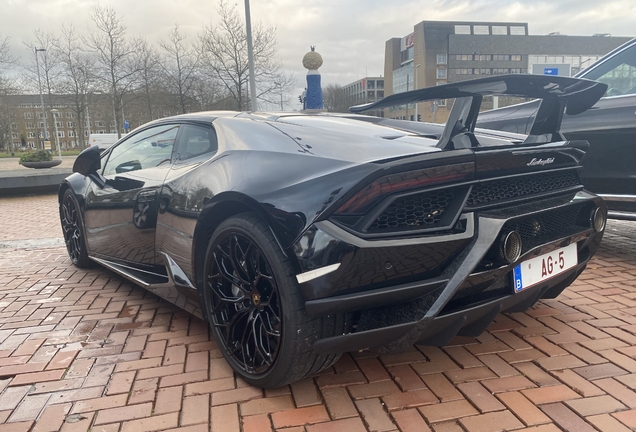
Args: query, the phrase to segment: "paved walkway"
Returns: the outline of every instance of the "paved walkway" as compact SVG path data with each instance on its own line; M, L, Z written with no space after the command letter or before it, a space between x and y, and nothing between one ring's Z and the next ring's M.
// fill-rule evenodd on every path
M636 428L636 223L610 222L602 249L579 280L556 300L544 301L528 312L501 315L481 337L457 339L446 348L417 347L404 354L384 356L346 355L331 369L291 386L265 391L251 387L235 377L209 335L207 325L100 267L81 271L70 265L63 246L48 247L47 239L60 237L55 196L0 199L0 422L0 431L151 431L165 430L230 432L237 431L335 432L390 431L413 432L486 432L512 430L541 432L574 431L624 432Z

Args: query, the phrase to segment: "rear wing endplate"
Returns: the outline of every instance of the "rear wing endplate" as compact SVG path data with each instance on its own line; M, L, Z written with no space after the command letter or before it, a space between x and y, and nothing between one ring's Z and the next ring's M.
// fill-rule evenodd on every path
M497 76L430 87L391 95L372 103L350 107L350 112L359 113L369 110L432 100L455 98L455 100L446 126L437 146L441 148L467 148L479 146L474 131L480 107L484 96L505 95L542 99L526 143L541 143L563 141L563 137L559 131L564 112L570 115L582 113L593 106L606 93L607 85L594 81L577 78L537 75L516 74Z

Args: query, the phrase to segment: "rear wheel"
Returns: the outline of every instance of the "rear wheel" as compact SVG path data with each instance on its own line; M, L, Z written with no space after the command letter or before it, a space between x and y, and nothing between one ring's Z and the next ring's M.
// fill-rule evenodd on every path
M340 355L317 355L312 348L313 342L323 337L332 336L345 327L342 317L310 317L306 314L302 297L290 262L280 249L269 228L255 213L244 213L223 221L213 234L208 247L205 264L205 284L203 296L208 322L225 358L242 379L253 385L266 388L278 387L301 379L333 364Z
M76 199L73 193L70 189L66 189L63 195L60 205L60 216L63 234L68 253L71 260L74 265L81 268L85 268L90 267L92 263L88 256L84 235L83 223L78 204Z

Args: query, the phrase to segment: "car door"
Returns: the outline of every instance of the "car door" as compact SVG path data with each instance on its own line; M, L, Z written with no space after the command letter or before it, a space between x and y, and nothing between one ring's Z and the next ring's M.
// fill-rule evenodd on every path
M201 167L217 154L218 146L218 139L214 128L209 124L191 124L182 124L177 149L175 153L175 161L166 177L160 198L160 210L158 218L156 248L159 254L163 252L170 256L188 276L192 278L191 269L192 243L194 232L199 215L205 201L212 197L214 187L208 184L215 176L209 175L212 166ZM200 171L194 172L200 167Z
M118 261L148 266L153 266L159 262L155 254L155 239L159 197L163 182L172 165L176 139L179 131L180 124L163 124L144 129L128 137L110 151L101 171L103 185L93 181L86 196L85 208L86 239L90 254Z
M568 140L584 139L589 141L590 147L585 158L583 171L581 177L586 188L601 195L628 195L632 197L632 211L636 210L636 44L632 44L578 75L583 78L599 81L608 85L606 94L592 109L575 116L564 116L562 131Z

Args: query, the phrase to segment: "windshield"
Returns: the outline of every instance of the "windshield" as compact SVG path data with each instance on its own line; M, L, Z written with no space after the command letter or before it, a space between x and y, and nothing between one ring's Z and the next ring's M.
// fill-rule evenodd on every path
M636 43L588 72L583 73L580 77L598 81L608 85L608 89L605 96L617 96L631 94L636 94Z

